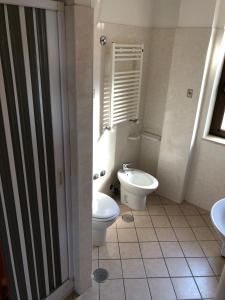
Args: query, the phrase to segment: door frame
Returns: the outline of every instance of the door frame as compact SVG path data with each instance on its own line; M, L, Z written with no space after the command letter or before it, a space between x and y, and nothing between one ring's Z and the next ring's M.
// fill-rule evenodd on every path
M58 10L57 13L58 37L59 41L59 60L60 82L62 118L62 126L63 150L64 172L64 177L66 209L66 220L67 232L68 254L68 271L69 279L65 282L51 294L47 296L46 300L61 300L71 294L74 290L74 283L73 262L72 223L72 214L71 191L71 170L70 147L70 135L69 130L70 126L69 121L69 106L67 92L67 85L66 64L65 31L65 21L64 10Z
M61 95L62 103L62 114L63 136L64 160L65 172L64 170L65 182L66 204L68 239L69 263L69 278L73 278L74 273L73 272L73 261L72 232L72 218L71 187L71 166L70 143L70 133L69 112L69 108L67 88L66 60L66 49L65 44L66 46L65 27L65 19L64 12L60 11L58 14L58 20L59 42L59 47L60 69Z

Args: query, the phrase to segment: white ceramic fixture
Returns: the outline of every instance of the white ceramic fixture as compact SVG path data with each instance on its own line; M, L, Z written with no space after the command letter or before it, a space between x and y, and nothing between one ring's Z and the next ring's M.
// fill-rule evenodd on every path
M120 213L120 211L119 207L115 201L110 197L104 193L96 192L93 197L92 208L92 233L93 245L98 246L102 246L105 242L106 236L106 232L107 228L115 222Z
M136 169L120 169L117 174L119 180L121 184L121 202L135 210L144 210L146 206L146 197L155 190L157 189L159 183L157 179L151 175L143 171Z
M211 210L211 219L214 226L219 236L222 241L221 253L225 258L225 199L221 199L214 204Z

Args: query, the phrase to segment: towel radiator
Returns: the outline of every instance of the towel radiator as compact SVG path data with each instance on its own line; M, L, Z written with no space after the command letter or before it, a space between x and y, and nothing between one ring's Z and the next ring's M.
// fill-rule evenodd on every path
M112 53L111 86L111 92L110 115L110 125L111 129L114 125L126 121L137 121L139 117L139 108L141 92L142 72L144 44L124 44L112 43Z

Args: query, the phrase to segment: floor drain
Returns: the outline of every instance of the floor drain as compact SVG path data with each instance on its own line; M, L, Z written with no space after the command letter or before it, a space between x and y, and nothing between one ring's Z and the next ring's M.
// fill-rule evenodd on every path
M123 221L129 223L134 221L134 217L132 215L128 214L124 214L122 217Z
M102 268L99 268L97 269L93 272L94 280L99 283L101 283L105 281L108 277L108 272L107 270Z

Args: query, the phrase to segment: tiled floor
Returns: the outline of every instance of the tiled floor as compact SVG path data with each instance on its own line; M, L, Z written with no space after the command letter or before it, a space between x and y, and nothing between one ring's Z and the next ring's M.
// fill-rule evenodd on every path
M139 300L202 299L213 299L218 282L225 260L220 254L220 246L218 238L213 229L208 212L186 203L179 205L167 199L154 195L149 198L146 211L133 211L121 204L121 214L133 214L134 222L128 223L124 222L121 217L108 229L106 246L93 248L93 270L99 267L107 269L109 273L109 279L100 285L93 281L93 287L85 294L77 299L88 300Z

